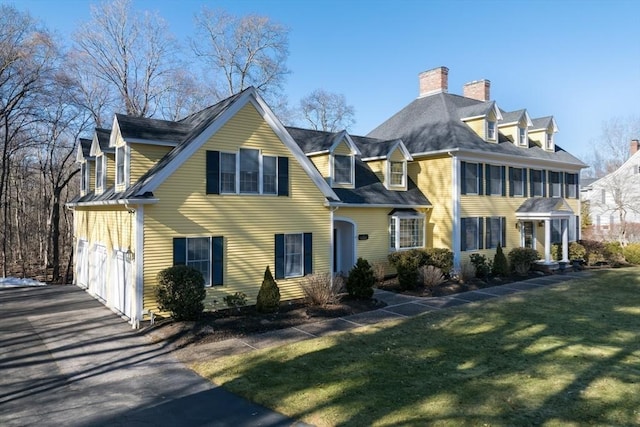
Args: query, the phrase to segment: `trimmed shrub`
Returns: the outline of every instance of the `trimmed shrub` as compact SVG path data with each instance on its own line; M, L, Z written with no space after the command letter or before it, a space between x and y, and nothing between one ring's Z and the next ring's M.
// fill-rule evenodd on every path
M496 254L495 252L492 268L492 272L495 276L504 277L509 276L509 271L507 259L502 249L501 245L498 245L496 249Z
M278 286L272 275L268 266L267 266L261 286L257 297L256 308L259 312L266 313L276 312L279 308L280 300L280 294Z
M426 258L421 265L431 265L440 269L445 276L449 276L450 273L453 268L453 253L449 249L443 248L429 248L424 250L425 255L426 253Z
M531 248L513 248L508 255L508 259L512 269L517 274L522 276L526 276L531 267L532 264L539 259L539 255L537 251Z
M469 281L475 277L476 277L476 270L473 264L472 264L468 261L464 261L463 263L462 261L461 269L459 275L459 279L464 283Z
M618 242L606 242L604 246L603 256L608 263L613 266L618 266L626 262L626 257L624 254L624 249L620 243Z
M424 259L424 252L417 250L409 250L405 251L400 251L389 254L388 258L390 263L394 266L397 272L399 285L403 290L415 289L417 285L419 277L419 268L422 264L421 263Z
M606 261L605 254L605 246L602 242L593 240L582 240L578 242L585 248L585 260L588 265L594 265Z
M640 243L632 243L623 248L623 255L627 262L637 265L640 264Z
M228 295L223 298L223 300L229 308L234 308L238 309L243 306L246 306L247 302L247 295L242 292L237 292L232 295Z
M201 272L191 267L184 265L178 265L164 269L159 272L157 277L158 285L155 290L155 296L160 310L170 312L172 317L176 320L195 320L200 317L204 309L204 305L203 301L207 295L204 286L204 279Z
M432 265L429 265L420 267L420 275L424 286L429 289L434 288L446 280L444 276L441 269Z
M333 287L331 281L332 275L329 273L318 273L305 276L302 285L303 292L308 303L312 305L323 306L336 303L340 300L339 289L343 285L341 276L334 276Z
M569 259L571 260L575 260L584 259L586 254L586 250L585 247L578 242L571 242L569 245Z
M551 245L550 253L551 255L551 259L556 261L560 261L562 257L562 244L559 243L555 243Z
M357 261L356 265L350 270L346 283L346 289L350 296L361 299L368 299L372 297L374 292L373 287L375 284L375 279L373 271L368 261L360 257Z
M475 275L477 278L486 279L492 271L492 262L487 260L486 256L481 254L474 253L470 255L469 259L471 263L475 269Z

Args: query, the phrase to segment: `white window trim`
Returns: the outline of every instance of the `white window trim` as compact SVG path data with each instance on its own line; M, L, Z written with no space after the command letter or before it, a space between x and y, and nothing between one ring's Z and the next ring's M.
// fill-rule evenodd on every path
M499 172L499 177L500 187L497 193L492 184L490 187L490 196L502 196L505 189L503 188L506 184L506 179L503 179L502 172L502 166L498 165L489 164L485 164L484 168L490 168L489 179L492 180L491 172L495 167ZM485 187L487 184L485 182Z
M527 177L526 178L527 168L513 167L512 170L519 170L521 174L520 177L520 183L519 187L520 193L516 193L518 186L515 185L518 181L514 178L510 184L510 185L514 185L513 194L512 198L513 197L524 197L526 193Z
M389 243L390 251L402 251L414 249L420 249L425 247L426 237L426 230L425 215L420 213L396 213L396 214L389 216ZM404 247L400 247L400 219L417 219L422 220L422 246ZM391 247L391 225L392 221L394 223L395 235L395 247Z
M547 173L548 197L562 197L563 193L563 187L565 183L563 182L562 177L562 171L550 170L549 169ZM559 195L554 195L553 192L553 187L554 183L552 180L552 173L558 174L559 180Z
M106 163L107 159L104 153L100 153L96 158L95 185L96 191L104 191L106 184ZM98 179L98 169L102 178ZM100 159L100 168L98 168L98 159Z
M477 172L479 168L480 162L466 162L464 166L462 167L466 168L470 165L474 165L476 169L476 181L473 192L466 191L465 195L480 195L479 191L479 180L483 180L482 174L478 175L478 172ZM467 171L465 169L465 180L460 184L466 188L467 175Z
M236 151L220 151L220 154L231 154L235 155L235 191L233 192L222 191L222 187L220 185L220 194L224 195L263 196L277 196L279 188L278 187L279 174L278 163L278 156L274 154L264 154L262 150L260 149L245 147L241 147ZM256 193L240 192L240 148L247 150L258 150L258 192ZM264 175L263 158L264 156L276 158L276 172L275 193L264 193ZM218 178L221 183L222 171L222 162L220 158L220 165L218 174Z
M128 185L128 165L129 151L127 145L116 146L115 150L115 182L116 186L120 187L124 186L126 188ZM123 176L121 182L119 179L120 177L118 171L119 170L118 165L119 157L117 152L122 151L124 158L122 159L123 165L122 169L123 171Z
M523 147L527 146L527 143L528 131L526 127L519 127L518 130L518 134L519 144L522 148ZM522 133L524 130L524 136Z
M545 133L545 149L549 151L550 151L554 149L554 137L553 133L547 133L549 132Z
M89 182L90 182L88 162L86 161L85 161L80 164L81 184L81 192L84 194L88 192L90 187Z
M203 239L207 238L208 242L207 246L209 254L208 258L209 260L209 270L206 278L203 274L204 284L205 287L212 287L211 280L213 265L212 240L211 242L212 236L185 236L185 265L188 265L189 260L188 256L189 252L189 240L199 239Z
M407 184L407 160L400 161L396 161L388 160L387 163L387 177L388 187L395 188L406 188ZM391 171L391 167L392 163L401 163L403 168L402 175L402 184L393 184L391 181L392 174Z
M528 196L530 197L542 197L545 193L545 179L544 181L545 170L537 169L530 169L529 176L529 185L534 189L533 193ZM535 182L537 182L533 179L533 175L532 171L536 172L540 172L540 194L535 194Z
M305 257L304 246L304 233L285 233L284 236L284 275L285 279L292 278L304 277L304 261ZM300 270L300 274L291 275L287 275L287 247L286 242L287 236L300 236L301 242L301 247Z
M333 152L330 156L330 170L331 176L332 186L336 185L343 186L353 187L355 184L355 156L352 154L347 155L341 154L333 154ZM350 182L343 182L335 180L335 157L337 156L350 157Z

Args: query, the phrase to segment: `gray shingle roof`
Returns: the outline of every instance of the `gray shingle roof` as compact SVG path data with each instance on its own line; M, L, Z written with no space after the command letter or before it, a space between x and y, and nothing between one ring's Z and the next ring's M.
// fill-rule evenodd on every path
M510 112L506 112L502 110L501 109L501 113L503 118L499 122L500 124L505 123L510 123L519 121L522 117L525 111L524 109L514 111Z
M286 129L305 154L324 152L328 151L333 143L338 133L305 129L294 127L286 127Z
M140 139L154 141L173 143L177 143L183 140L193 127L190 124L177 122L129 116L120 114L116 114L117 120L121 135L125 140L132 139Z
M99 146L101 151L107 153L115 153L115 148L109 146L111 131L110 129L96 128L95 130L95 134L98 140Z
M551 116L548 116L544 117L532 119L533 129L547 129L552 123L553 117Z
M563 198L557 197L550 198L540 197L533 197L524 201L520 207L516 211L516 213L538 213L565 212L573 213L572 210Z
M386 140L400 138L412 155L443 150L457 150L474 151L480 153L489 152L525 158L560 161L578 166L585 166L580 160L556 145L555 152L548 152L534 145L525 148L517 147L501 136L498 143L487 143L461 120L460 110L467 111L469 106L487 103L448 93L440 93L433 95L416 99L396 114L369 133L367 137L376 138ZM547 124L552 119L548 117Z
M87 158L91 158L90 154L90 150L92 142L92 140L90 139L83 138L79 138L79 141L82 152L84 157Z

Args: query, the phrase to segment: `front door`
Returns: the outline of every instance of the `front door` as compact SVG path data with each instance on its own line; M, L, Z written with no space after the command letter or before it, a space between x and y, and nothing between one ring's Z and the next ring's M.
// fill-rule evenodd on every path
M347 274L351 269L355 263L355 225L351 222L340 220L334 220L334 273L340 273Z

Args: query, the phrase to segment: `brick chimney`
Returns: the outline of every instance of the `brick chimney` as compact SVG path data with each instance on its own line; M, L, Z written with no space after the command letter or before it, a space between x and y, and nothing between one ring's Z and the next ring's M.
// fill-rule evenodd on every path
M447 93L448 89L448 68L443 66L419 73L419 97L422 97L438 93Z
M465 84L463 87L463 96L469 98L475 99L481 101L490 101L490 81L485 79L474 81Z
M630 147L630 157L634 155L639 149L640 148L639 145L640 145L639 140L635 139L633 140L631 140Z

